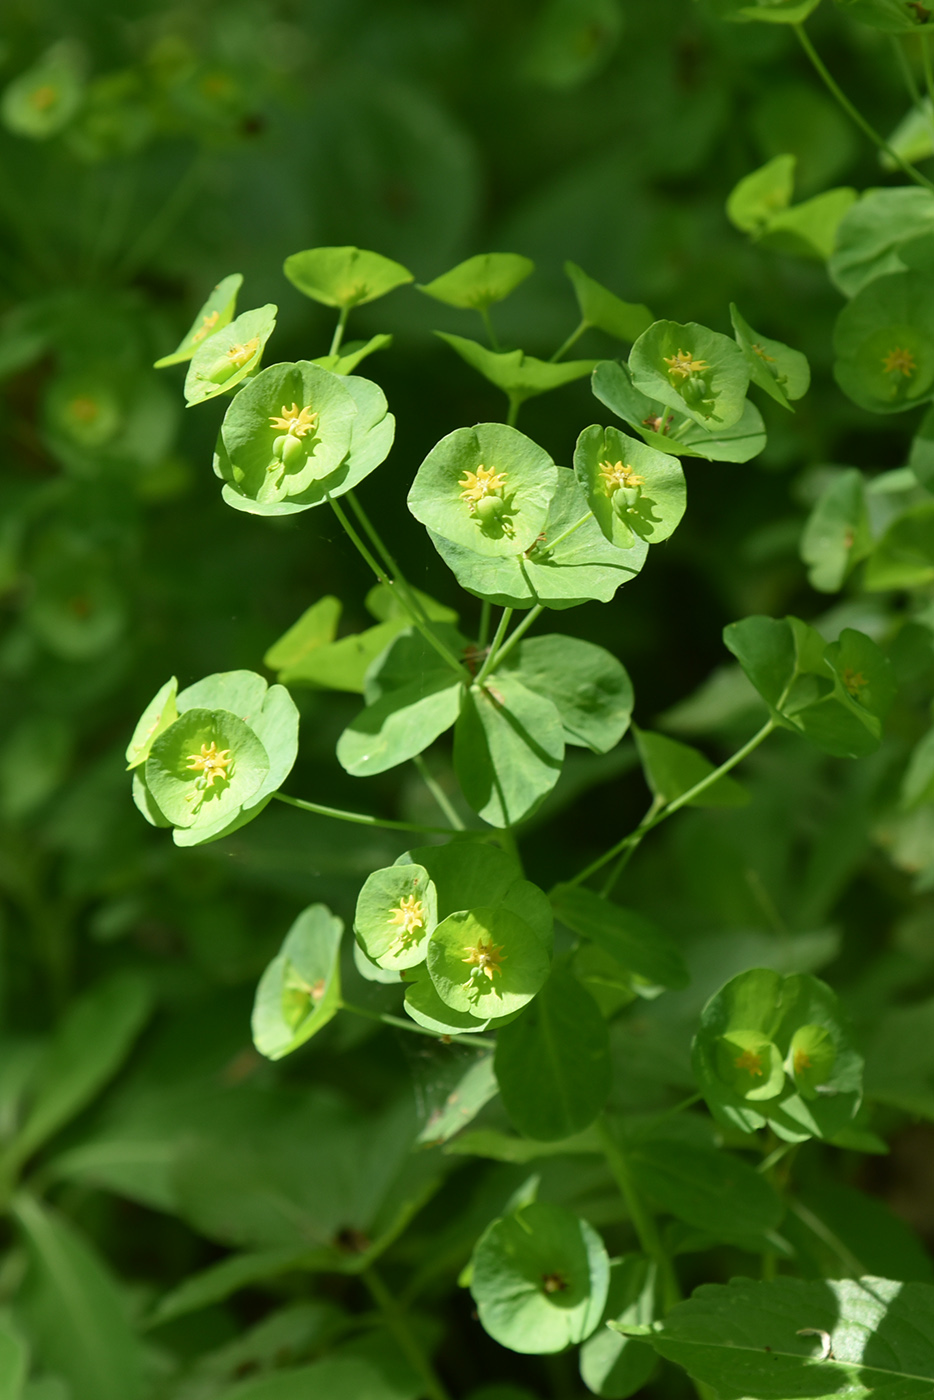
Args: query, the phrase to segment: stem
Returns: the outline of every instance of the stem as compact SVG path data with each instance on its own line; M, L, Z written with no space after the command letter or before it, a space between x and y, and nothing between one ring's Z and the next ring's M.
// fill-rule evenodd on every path
M478 645L481 650L487 646L489 637L489 632L491 613L491 604L488 599L484 599L482 604L479 630Z
M401 569L369 518L353 491L349 491L347 495L351 505L361 524L383 561L386 568L393 577L389 582L398 588L399 592L404 595L403 603L412 616L416 611L425 622L429 621L427 614L412 586L408 582Z
M932 109L928 116L934 125L934 71L932 71L931 53L925 35L919 35L921 48L922 64L928 97Z
M820 58L802 25L796 23L793 28L808 58L832 95L841 107L877 148L886 153L889 157L912 181L934 192L934 184L901 157L878 132L874 129L842 91Z
M302 810L315 814L370 827L434 834L452 835L454 831L449 827L441 827L381 818L319 804L289 796L280 792L276 792L271 795L278 800Z
M431 1400L450 1400L450 1396L438 1377L430 1361L410 1329L406 1318L379 1275L370 1267L362 1272L362 1278L381 1312L389 1329L393 1334L403 1354L420 1376L424 1384L424 1394Z
M500 347L492 322L488 307L484 306L477 308L486 330L493 351L499 353Z
M574 524L567 529L553 541L546 541L547 549L554 549L562 542L590 519L593 517L593 511L588 511L586 515L582 517Z
M348 305L341 308L337 324L334 331L329 351L330 356L338 353L342 342L349 314L351 307Z
M509 407L506 420L506 425L515 428L519 410L524 400L516 395L509 395Z
M644 819L636 829L621 840L566 883L572 886L581 883L631 845L638 846L649 831L675 812L692 801L720 778L736 766L766 739L777 726L771 718L746 744L721 765L692 787L658 811L654 817Z
M544 606L537 603L527 614L523 621L518 625L500 650L496 658L497 662L501 663L526 632L544 611Z
M504 637L513 612L512 608L506 607L503 611L498 627L488 651L487 656L475 683L478 687L483 685L497 658L500 646Z
M625 848L604 883L600 891L601 898L608 899L617 881L641 842L641 836L639 841L634 841ZM664 805L664 800L656 795L638 830L644 826L649 829L645 824L651 822Z
M443 789L431 773L423 756L419 754L414 756L413 761L419 773L442 812L455 830L464 830L465 826Z
M582 319L577 328L572 332L551 357L550 363L554 363L561 359L564 355L580 338L591 325L586 319Z
M429 1037L437 1040L448 1039L453 1043L470 1045L490 1049L495 1048L495 1041L489 1038L472 1034L466 1035L453 1035L446 1037L415 1022L386 1013L377 1012L367 1008L348 1003L342 1000L341 1009L369 1020L374 1021L416 1034Z
M681 1299L681 1291L672 1263L663 1245L655 1219L645 1206L633 1182L625 1152L611 1131L605 1115L601 1114L596 1123L606 1161L622 1196L632 1224L644 1253L655 1262L661 1287L663 1311L667 1314Z

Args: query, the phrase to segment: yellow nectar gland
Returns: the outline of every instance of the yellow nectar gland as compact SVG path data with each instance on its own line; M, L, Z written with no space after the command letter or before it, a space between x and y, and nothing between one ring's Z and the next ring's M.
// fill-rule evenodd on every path
M293 403L291 407L282 406L280 416L270 416L270 426L296 438L303 438L316 429L319 414L304 405L300 410L297 404Z
M216 327L221 315L216 309L203 317L201 323L192 336L192 343L197 344L207 336Z
M45 111L55 105L59 96L58 90L52 84L45 84L33 90L28 99L31 106L38 111Z
M741 1055L734 1060L735 1067L746 1072L752 1076L763 1077L762 1056L749 1049L745 1049Z
M883 359L883 371L887 374L895 374L900 373L909 379L917 367L916 362L911 352L906 348L894 347Z
M621 461L614 463L605 460L599 464L599 474L607 494L611 495L622 487L631 488L642 486L645 480L643 476L634 472L632 468Z
M501 491L506 482L507 472L497 472L495 468L480 464L476 472L467 471L457 483L462 489L460 498L468 503L472 513L476 512L477 504L482 500Z
M402 896L398 905L390 911L390 924L400 927L400 932L396 940L397 943L404 944L410 941L416 932L424 927L424 911L422 902L414 896Z
M260 346L260 340L257 336L244 343L231 346L226 353L227 360L236 368L241 368L253 358Z
M211 741L210 747L206 744L202 744L200 754L189 755L188 764L189 769L200 774L197 785L201 790L210 788L218 777L229 782L227 768L231 761L230 750L218 751L215 741Z
M768 362L774 363L775 357L767 354L758 343L753 343L751 348L761 360Z
M806 1051L799 1049L795 1051L793 1059L795 1075L799 1075L806 1070L812 1068L812 1062Z
M701 374L710 368L709 363L701 359L694 359L692 352L684 352L679 349L675 354L669 357L664 357L664 362L668 367L670 377L679 379L683 381L694 375Z
M503 945L494 945L491 938L485 941L481 936L475 946L467 950L467 955L461 961L471 966L468 983L475 982L481 976L485 976L492 982L494 975L503 975L500 964L503 959Z
M852 697L859 698L860 693L868 684L864 675L860 672L855 672L850 668L846 668L842 675L842 681L845 688Z

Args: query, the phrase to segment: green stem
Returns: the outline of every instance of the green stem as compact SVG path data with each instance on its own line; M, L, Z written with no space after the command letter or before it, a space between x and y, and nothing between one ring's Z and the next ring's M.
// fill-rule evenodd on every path
M572 332L551 357L550 363L554 363L561 359L573 346L580 338L590 326L591 323L583 318L577 328Z
M663 1245L656 1222L639 1195L631 1175L626 1155L610 1128L605 1116L601 1114L596 1123L606 1161L623 1198L630 1219L643 1251L656 1265L661 1292L662 1308L666 1315L681 1299L681 1291L673 1265Z
M272 797L306 812L365 826L421 833L449 835L453 834L452 828L435 826L381 818L319 804L289 796L280 792L274 792Z
M431 773L423 756L419 754L414 756L413 761L421 777L444 815L456 830L465 830L464 824L444 791Z
M901 157L871 125L845 95L820 58L801 24L795 24L793 28L808 58L829 91L841 107L876 147L882 151L914 182L934 192L934 184Z
M593 512L588 510L587 514L582 517L574 524L567 529L553 541L545 541L546 547L550 550L555 548L590 519L593 518Z
M524 401L524 398L514 395L509 395L509 407L506 420L506 425L515 428L520 407Z
M491 604L488 599L484 599L482 604L480 622L478 641L478 645L481 650L487 646L489 638L489 633L491 614Z
M641 842L641 836L638 841L632 841L622 852L600 890L600 897L608 899L617 881ZM647 823L651 822L664 805L664 799L656 795L638 830L649 829Z
M371 1267L363 1271L362 1277L373 1298L384 1317L389 1329L393 1334L403 1354L421 1377L424 1385L424 1394L431 1400L450 1400L449 1394L438 1377L430 1361L410 1329L405 1315L378 1274Z
M488 307L483 306L477 308L484 325L493 351L499 353L500 347L492 322Z
M338 321L334 331L329 351L330 356L338 353L342 342L350 310L350 305L341 308Z
M746 744L721 765L692 787L658 811L654 817L644 819L636 829L621 840L566 883L573 885L580 884L630 846L638 846L649 831L699 796L721 777L742 761L770 735L777 726L771 718Z
M453 1043L464 1044L489 1049L495 1048L495 1040L471 1034L462 1036L454 1035L445 1037L413 1021L352 1004L342 1000L341 1009L369 1020L437 1040L442 1039L449 1040Z
M500 621L484 662L475 682L476 686L482 686L495 663L513 612L513 608L505 607Z
M527 614L521 623L517 626L501 648L496 658L497 663L501 664L514 647L542 613L544 609L544 605L536 604Z
M387 547L353 491L348 491L347 496L352 508L374 547L380 555L387 570L392 577L389 581L404 597L404 605L413 617L416 611L425 622L429 621L425 610L412 587L408 582L397 562Z

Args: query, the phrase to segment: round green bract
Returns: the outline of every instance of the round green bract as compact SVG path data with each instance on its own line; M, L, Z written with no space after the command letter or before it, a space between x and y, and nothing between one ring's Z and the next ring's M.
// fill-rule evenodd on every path
M75 444L86 449L102 448L115 437L123 425L123 409L119 397L103 378L88 373L77 373L63 376L55 380L50 387L46 403L50 428L63 434Z
M228 325L233 319L238 293L243 281L242 274L236 273L223 278L214 288L208 298L198 311L190 328L175 351L157 360L154 367L161 368L190 360L201 344Z
M0 103L0 114L6 127L16 135L36 140L48 139L67 126L81 106L84 94L80 60L77 51L67 41L56 45L45 54L38 64L12 81L3 93Z
M160 689L147 706L138 722L126 751L128 769L136 768L145 761L157 737L176 721L178 714L176 702L178 686L177 678L171 677Z
M726 428L738 422L742 416L749 375L744 355L735 342L696 323L681 324L670 321L657 321L640 336L630 351L629 362L635 387L644 394L682 412L707 429ZM690 355L695 362L705 362L707 367L701 374L705 387L701 396L694 399L686 398L685 388L691 381L672 374L666 360L680 355Z
M437 901L435 888L423 866L412 864L390 867L373 872L366 881L357 900L354 930L367 956L381 967L399 969L415 966L424 960L427 941L437 923ZM421 905L419 926L407 933L401 923L394 918L403 900L415 900Z
M669 537L683 516L686 503L685 475L678 460L612 427L605 429L595 425L584 430L578 439L574 457L575 474L603 535L618 548L629 551L638 537L650 543L656 543ZM604 477L601 469L619 464L631 469L632 478L641 477L643 481L632 488L616 487Z
M762 1034L754 1031L734 1030L720 1037L716 1049L717 1069L721 1079L734 1093L751 1102L774 1098L781 1092L785 1083L785 1070L777 1046Z
M192 356L184 387L185 398L189 406L209 400L229 391L258 369L265 345L275 328L277 305L268 304L263 307L245 312L201 343ZM230 359L230 352L246 347L250 352L243 361Z
M269 763L265 748L248 725L227 710L189 709L155 741L145 765L145 783L156 805L173 826L184 828L232 820L245 802L258 791L269 771ZM190 758L212 744L220 751L230 750L229 778L219 778L209 787L198 790L199 770L189 765Z
M342 378L305 361L277 364L261 372L238 394L229 407L220 432L226 459L218 468L226 476L238 494L260 504L279 504L306 491L313 483L322 482L339 469L350 448L357 403ZM306 408L317 415L313 428L298 440L303 448L299 458L287 463L275 454L275 443L287 434L272 421L283 417L293 408Z
M491 1018L476 1017L466 1012L457 1011L446 1005L439 996L430 978L423 968L416 981L406 985L404 1008L407 1013L418 1025L439 1035L464 1035L482 1032L491 1027Z
M306 250L287 257L283 267L286 276L300 292L324 305L343 308L361 305L383 296L397 287L413 281L413 274L402 265L378 253L351 246L332 246Z
M514 556L530 547L542 531L557 484L557 468L546 452L525 435L506 425L489 423L456 430L441 440L421 464L408 496L409 511L423 524L446 539L487 557ZM481 466L506 476L498 495L504 504L503 513L484 519L462 497L467 473L476 474Z
M606 1301L610 1275L609 1260L602 1241L592 1227L563 1206L534 1201L510 1216L493 1222L479 1239L472 1258L471 1289L483 1327L496 1341L516 1352L528 1354L554 1353L585 1340L598 1327Z
M427 961L430 977L441 1000L452 1009L481 1018L507 1015L524 1007L543 986L549 973L550 959L541 938L521 917L500 905L475 908L451 914L435 929L428 944ZM497 957L499 970L491 976L470 964L470 956L475 949L501 949Z
M864 286L841 311L834 329L835 378L846 394L857 404L874 412L889 413L902 412L931 397L934 386L934 275L911 271L880 277ZM908 370L904 374L899 362Z
M793 1079L798 1092L806 1099L816 1099L833 1074L837 1057L836 1048L829 1030L823 1026L807 1024L797 1029L792 1038L787 1059L788 1073Z

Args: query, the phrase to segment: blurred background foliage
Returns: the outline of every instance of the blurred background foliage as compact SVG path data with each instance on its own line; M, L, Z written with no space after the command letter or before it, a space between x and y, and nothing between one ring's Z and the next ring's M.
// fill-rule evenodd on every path
M313 245L354 243L400 260L424 283L475 251L510 250L534 258L538 270L494 316L501 340L547 358L578 320L564 259L657 315L729 332L729 301L754 325L808 354L815 382L793 417L767 401L768 449L745 467L689 460L686 522L614 602L556 615L550 626L601 642L624 661L636 685L636 717L725 755L755 718L726 671L713 690L696 691L726 660L721 627L749 613L825 618L883 635L899 614L899 599L815 593L798 554L802 526L833 465L876 471L904 464L910 429L858 410L831 381L831 328L841 302L821 264L759 249L727 223L725 197L739 178L780 152L798 156L796 199L841 183L861 188L893 181L817 82L785 26L728 24L690 0L196 0L117 7L105 0L6 0L0 34L4 129L0 130L0 413L5 441L0 489L0 893L2 897L0 1131L14 1131L46 1036L89 987L120 972L142 985L153 1018L113 1087L39 1158L39 1184L94 1244L126 1370L106 1395L57 1338L38 1251L30 1317L38 1371L66 1375L74 1399L156 1393L204 1400L251 1372L319 1354L361 1302L352 1277L288 1275L132 1339L124 1321L229 1247L279 1248L283 1235L218 1207L206 1162L245 1152L260 1182L273 1138L294 1156L316 1139L314 1107L344 1145L407 1085L424 1119L443 1101L450 1072L430 1047L341 1020L280 1068L262 1063L249 1044L249 1009L257 977L303 904L323 899L348 920L362 879L405 847L392 834L338 827L281 807L224 843L180 852L132 810L122 754L137 714L164 679L259 665L270 644L321 594L341 596L348 631L367 625L365 571L324 513L266 522L223 508L209 462L221 408L180 409L181 369L153 372L223 274L244 274L241 309L276 301L280 317L268 359L324 354L332 319L283 279L283 258ZM627 873L624 899L659 920L684 947L696 976L692 988L623 1019L617 1038L623 1110L646 1111L690 1090L683 1039L707 993L750 962L826 971L866 1029L890 1006L934 993L930 828L893 828L894 773L924 728L932 661L923 648L905 659L907 687L881 754L851 766L780 736L750 765L750 808L684 815L648 843ZM363 495L411 580L476 622L477 604L463 597L403 505L415 468L437 439L458 425L502 417L502 399L431 333L477 334L471 318L405 289L354 313L354 335L392 332L394 345L366 364L398 418L396 448ZM447 1162L448 1182L389 1259L442 1281L425 1335L447 1326L440 1367L469 1387L508 1375L556 1396L577 1394L563 1359L521 1361L482 1337L454 1280L477 1234L528 1173L524 1166ZM529 875L545 884L574 871L640 818L648 798L629 742L607 757L576 757L522 841ZM301 758L287 789L316 801L434 821L416 772L355 784L333 761L333 745L356 699L303 690ZM890 40L822 5L808 25L817 47L875 125L891 131L910 105ZM930 1138L891 1108L894 1154L859 1178L931 1237ZM565 464L584 425L607 417L584 381L524 407L520 426ZM541 1192L626 1235L602 1168L571 1162L543 1166ZM376 1211L337 1204L318 1219L310 1198L301 1206L305 1245L326 1227L369 1230ZM64 96L19 120L8 85L52 71ZM0 1299L14 1296L25 1261L14 1244L0 1269ZM814 1153L814 1192L858 1165ZM907 1240L891 1276L927 1277L930 1264ZM618 354L611 339L590 330L576 354ZM270 1315L280 1328L247 1344L232 1339ZM447 784L450 758L440 745L430 764Z

